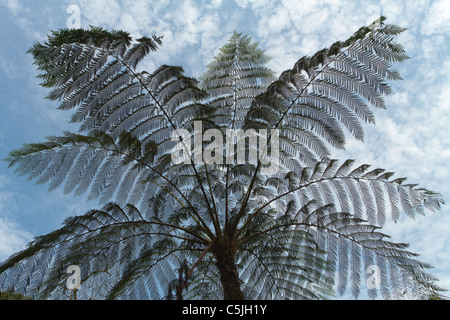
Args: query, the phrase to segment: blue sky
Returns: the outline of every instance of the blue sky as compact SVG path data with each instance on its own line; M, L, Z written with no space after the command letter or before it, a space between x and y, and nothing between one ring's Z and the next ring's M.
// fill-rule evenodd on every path
M69 114L56 110L57 104L42 99L48 92L39 86L31 56L25 54L34 42L45 40L50 29L65 28L72 20L68 7L75 4L80 10L80 25L87 28L92 25L129 31L134 37L145 35L164 35L164 46L142 65L148 72L163 63L183 66L188 75L199 76L217 51L235 31L247 33L273 58L269 66L278 73L290 67L303 55L311 54L339 40L344 40L361 26L372 22L378 14L388 17L388 22L409 28L399 38L411 59L397 66L405 80L391 84L396 94L387 98L388 109L376 111L377 125L366 125L365 144L349 139L345 151L334 152L342 160L350 158L395 172L424 187L442 193L445 201L450 204L450 132L448 126L450 116L450 1L442 0L367 1L333 0L306 1L298 0L273 1L243 0L184 1L50 0L0 0L0 32L3 44L0 48L0 159L6 158L10 150L20 147L22 143L42 141L47 135L56 135L71 128L67 123ZM48 194L46 185L37 185L17 175L2 161L0 165L0 261L22 248L35 236L47 233L59 227L66 217L81 214L99 205L95 202L87 203L85 198L66 195L59 189ZM412 220L406 217L396 224L386 225L386 233L391 235L393 241L410 243L411 250L421 254L421 259L436 266L432 273L440 278L440 285L450 290L450 209L446 206L442 211Z

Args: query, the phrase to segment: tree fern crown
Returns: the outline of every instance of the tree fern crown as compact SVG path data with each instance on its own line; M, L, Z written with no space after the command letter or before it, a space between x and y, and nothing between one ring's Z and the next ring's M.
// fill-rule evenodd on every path
M152 71L139 71L140 62L162 46L163 37L153 36L133 40L127 32L99 28L53 31L45 43L37 43L30 49L44 86L50 90L47 99L60 102L59 109L71 112L71 121L79 125L79 132L50 137L45 142L28 144L11 152L7 160L18 174L48 185L51 190L62 186L66 194L87 194L101 203L101 208L66 220L60 229L35 239L29 246L0 265L0 291L12 290L31 297L61 299L150 299L171 298L214 299L319 299L349 292L357 299L364 289L370 298L421 298L440 291L435 278L425 271L431 266L417 260L417 255L407 250L407 244L390 242L381 229L388 220L397 221L403 212L410 217L439 209L443 202L439 194L408 184L389 171L330 158L332 148L343 148L347 137L364 140L363 123L375 123L373 108L386 108L384 96L393 93L388 82L401 79L393 64L408 59L401 45L394 40L404 29L383 22L379 28L363 27L347 40L335 43L311 56L300 58L291 68L278 75L267 67L270 59L249 36L235 32L214 58L199 79L186 76L181 66L163 65ZM80 289L73 291L67 285L67 268L72 265L80 266ZM252 155L270 154L277 163L277 171L265 174L266 162ZM173 151L178 145L184 160L174 164ZM217 155L227 161L207 161Z

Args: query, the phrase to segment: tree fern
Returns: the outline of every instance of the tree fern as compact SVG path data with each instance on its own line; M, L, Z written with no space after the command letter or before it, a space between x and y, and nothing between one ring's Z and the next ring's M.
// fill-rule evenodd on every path
M380 230L388 220L397 221L403 212L410 217L439 209L443 202L438 194L410 184L383 169L370 169L369 165L354 165L354 160L340 161L331 158L330 147L343 148L348 135L363 141L363 123L374 123L373 108L385 108L384 96L392 92L388 82L401 79L393 64L408 59L403 49L393 38L405 29L383 23L379 29L363 27L345 41L337 42L309 57L304 57L278 76L266 66L270 58L248 37L236 32L208 66L199 80L186 76L180 66L163 65L151 72L138 71L139 63L162 44L162 36L143 37L134 41L125 31L107 31L100 28L54 31L45 44L37 43L30 49L44 86L51 89L48 99L60 102L59 109L72 112L72 122L79 124L79 132L49 137L46 142L27 144L11 153L7 160L18 174L76 195L88 193L90 199L97 199L104 207L66 220L60 229L35 239L29 246L0 265L0 288L39 298L134 299L188 298L193 299L320 299L347 292L358 298L365 288L370 298L420 298L440 291L435 278L427 272L429 265L417 260L417 254L407 251L407 244L390 242ZM226 138L234 132L255 133L259 140L266 137L266 143L255 146L249 140L241 145L246 154L279 155L270 159L278 165L276 172L266 173L267 162L259 159L242 163L232 143L224 139L217 150L211 147L212 139L186 140L181 129L198 136L198 126ZM67 268L72 265L80 266L81 287L73 293L66 286ZM194 146L195 151L178 164L172 161L173 149L180 144L187 153ZM206 162L204 150L224 156L226 161ZM378 288L367 285L372 278L368 270L377 270ZM273 146L272 141L279 141L279 154Z

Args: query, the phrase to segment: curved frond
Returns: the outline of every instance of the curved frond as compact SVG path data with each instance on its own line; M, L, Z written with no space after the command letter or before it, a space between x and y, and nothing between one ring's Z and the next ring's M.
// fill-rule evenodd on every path
M202 238L193 231L171 225L144 215L135 207L131 205L123 207L110 202L101 210L93 210L82 216L66 219L63 227L47 235L38 237L24 250L12 256L0 266L0 289L15 290L32 297L42 297L63 298L68 291L66 287L67 277L67 268L72 265L79 266L81 271L81 286L77 296L82 299L104 299L108 297L120 297L124 294L129 295L131 291L137 291L132 294L140 298L157 299L163 296L160 288L165 287L175 276L175 266L187 256L193 255L202 245ZM138 282L138 278L148 284L143 286ZM185 243L181 247L179 241Z
M361 123L366 122L374 122L373 112L370 107L385 108L383 96L392 93L386 80L394 80L399 78L397 72L392 69L392 62L404 61L407 57L402 47L394 42L391 26L384 26L379 29L362 28L345 42L337 42L328 48L319 51L311 57L304 57L297 61L293 68L282 73L278 80L269 85L268 90L257 97L248 113L246 124L249 128L262 123L271 128L279 128L292 127L309 131L312 135L324 140L334 147L341 148L345 145L345 135L344 128L357 139L362 140L364 136ZM323 154L315 160L322 160L326 159ZM254 112L258 110L265 112Z
M245 288L254 286L248 293L248 297L254 299L321 299L333 296L335 290L340 295L349 292L356 298L360 297L362 288L370 298L376 298L380 291L382 299L390 299L394 296L398 299L411 299L427 289L439 290L434 284L435 278L425 271L431 266L415 259L419 256L406 250L408 245L400 243L394 243L386 240L387 235L380 233L379 228L346 213L337 212L332 205L320 206L313 200L298 210L288 211L275 220L266 215L263 221L254 221L247 228L241 240L244 257L241 276L245 281Z

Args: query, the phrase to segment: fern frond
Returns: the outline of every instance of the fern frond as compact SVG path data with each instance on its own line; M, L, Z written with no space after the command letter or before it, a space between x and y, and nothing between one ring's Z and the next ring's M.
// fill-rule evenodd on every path
M195 233L186 229L187 233L183 235L173 231L174 225L148 219L135 207L129 204L123 208L113 203L109 203L101 210L93 210L82 216L66 219L63 227L47 235L38 237L30 244L28 248L10 258L0 266L2 277L0 285L3 288L18 288L29 295L50 296L57 294L57 290L64 290L66 269L70 265L80 265L82 273L82 285L87 286L91 278L103 279L107 278L109 282L109 291L102 294L117 295L129 278L132 271L141 268L150 269L148 265L149 261L156 267L163 263L167 263L166 257L172 253L195 250L199 243ZM166 269L163 276L169 279L173 278L172 268ZM188 247L181 250L177 239L185 242ZM94 299L101 297L101 290L96 290ZM82 294L89 295L89 290L85 287ZM32 275L33 283L25 281ZM163 281L157 276L154 281ZM101 256L106 259L99 263ZM145 273L138 276L149 277ZM117 272L122 275L118 279ZM173 237L170 241L166 236ZM136 287L132 290L142 290ZM40 277L33 275L40 273Z

